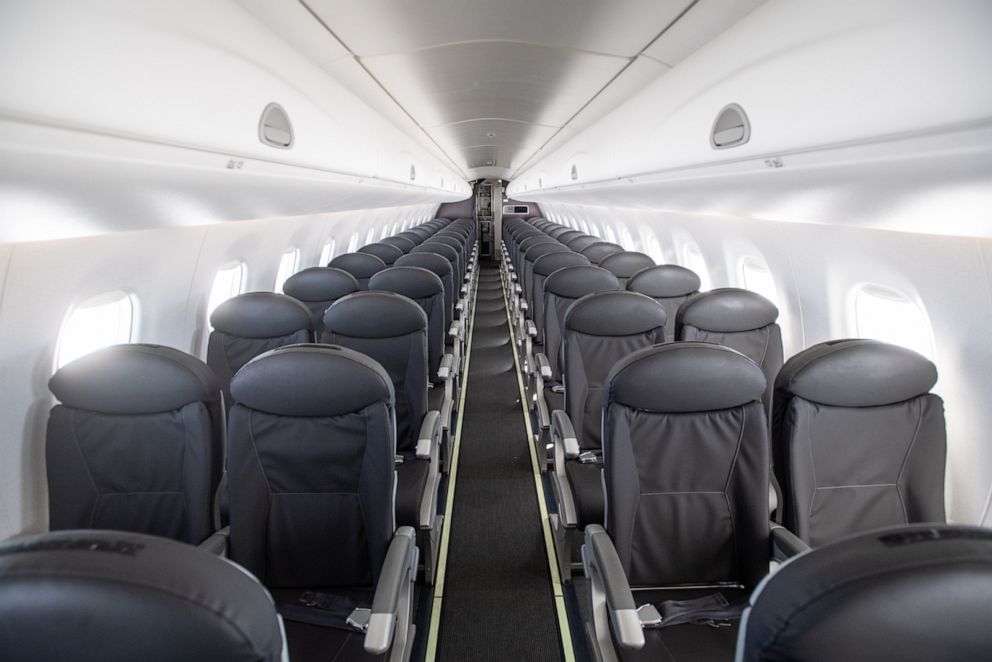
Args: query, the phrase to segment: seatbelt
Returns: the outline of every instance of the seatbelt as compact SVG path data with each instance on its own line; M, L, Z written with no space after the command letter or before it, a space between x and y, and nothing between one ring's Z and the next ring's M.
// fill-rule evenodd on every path
M356 632L366 632L371 613L371 608L359 606L349 597L313 591L304 591L295 602L280 603L278 610L284 619L295 622Z
M643 628L661 628L685 624L707 625L713 627L729 627L733 621L739 620L746 605L743 603L731 605L722 593L717 593L689 600L668 600L657 605L649 604L643 605L637 609Z

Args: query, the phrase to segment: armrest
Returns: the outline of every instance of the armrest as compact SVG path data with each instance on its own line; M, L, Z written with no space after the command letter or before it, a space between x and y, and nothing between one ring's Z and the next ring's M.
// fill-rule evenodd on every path
M579 456L580 450L575 432L571 421L567 414L562 410L555 410L551 414L552 439L561 439L565 457L571 459Z
M428 460L431 459L432 448L435 442L439 442L442 429L440 412L435 410L430 410L424 417L418 438L416 449L416 455L418 459Z
M230 526L225 526L212 534L197 546L199 548L216 556L222 556L226 555L228 542L230 535Z
M537 334L536 326L532 320L526 320L525 325L526 334L532 338L536 338ZM549 368L550 371L550 365Z
M614 545L603 527L597 524L590 524L585 527L585 545L584 550L589 569L596 575L604 590L609 619L616 641L622 648L639 649L644 646L645 640L637 607L627 579Z
M534 390L534 401L538 427L542 430L546 430L550 428L551 424L550 414L544 394L544 385L543 378L539 375L535 375Z
M460 334L461 320L457 321L453 321L448 331L448 336L457 338Z
M770 534L772 545L772 554L774 559L778 561L784 561L792 557L811 550L810 546L786 528L778 524L771 523L770 530Z
M453 372L454 360L453 354L447 353L443 355L438 371L437 375L439 379L444 380L449 379Z
M520 307L522 311L526 311L529 309L529 305L527 301L523 299L521 299L520 303Z
M417 549L415 543L415 533L413 527L403 526L397 530L388 548L375 590L368 627L364 639L364 649L371 654L380 655L388 651L392 644L401 600L416 571L417 557Z
M544 353L537 353L535 356L535 361L538 372L543 379L549 380L553 377L552 373L550 363L547 357Z

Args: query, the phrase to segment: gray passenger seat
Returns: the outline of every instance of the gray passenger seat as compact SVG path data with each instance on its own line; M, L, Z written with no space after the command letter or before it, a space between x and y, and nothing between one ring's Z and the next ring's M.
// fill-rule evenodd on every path
M687 299L699 293L701 282L699 276L694 272L682 266L671 264L664 264L643 269L633 275L626 284L626 290L642 293L655 299L665 308L667 317L665 333L665 341L675 340L675 325L678 309Z
M367 290L369 280L371 276L387 267L386 263L380 258L372 254L359 252L341 254L332 259L327 266L344 270L354 276L358 282L361 290Z
M337 299L360 290L358 282L353 275L343 270L331 267L312 267L298 272L287 279L283 286L284 293L302 302L310 309L314 324L314 338L319 338L323 331L323 313Z

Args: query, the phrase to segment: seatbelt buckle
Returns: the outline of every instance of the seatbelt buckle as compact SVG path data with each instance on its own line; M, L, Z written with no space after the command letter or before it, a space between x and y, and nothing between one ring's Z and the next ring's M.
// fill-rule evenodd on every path
M598 464L602 463L602 458L597 452L593 451L587 451L579 454L578 459L583 464ZM652 606L650 605L644 605L647 606ZM660 614L659 617L660 620Z
M657 608L652 604L648 603L637 607L637 611L640 622L642 628L650 628L659 627L662 623L662 618Z
M355 608L347 618L345 622L349 626L360 632L367 632L371 615L371 609L367 608Z

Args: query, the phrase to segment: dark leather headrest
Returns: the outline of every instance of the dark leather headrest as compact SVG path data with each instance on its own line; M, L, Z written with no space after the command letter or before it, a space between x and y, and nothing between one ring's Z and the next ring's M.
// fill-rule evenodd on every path
M688 300L681 305L677 314L677 325L688 325L701 329L714 332L743 332L761 328L776 322L779 312L776 306L766 298L752 291L736 288L720 288L703 293Z
M553 253L574 253L566 246L552 240L532 245L527 248L524 253L525 259L533 264L537 259Z
M390 265L398 258L403 255L403 251L396 247L385 243L372 243L359 248L357 252L373 255L380 258L385 264Z
M564 322L566 328L584 334L602 336L626 336L646 333L655 329L662 329L666 321L666 314L664 308L652 298L637 293L618 290L600 292L584 296L571 305L566 312Z
M298 272L287 279L283 286L283 292L301 301L310 302L332 301L346 295L360 290L359 284L355 277L349 273L340 269L329 267L312 267Z
M419 233L407 230L409 231L401 232L396 236L400 238L404 238L408 240L415 246L416 246L424 242L424 237Z
M211 326L217 331L242 338L270 338L288 335L298 331L313 328L309 309L297 299L287 295L270 292L250 292L233 297L220 304L213 312L210 317Z
M79 358L62 367L49 379L49 387L54 396L65 405L75 408L109 414L147 414L173 411L193 402L217 402L220 398L220 387L212 371L200 360L176 349L157 345L139 344L122 344L101 349Z
M554 252L540 257L533 262L533 273L537 275L548 276L558 270L566 267L579 266L586 266L590 265L588 259L579 254L571 252Z
M655 265L654 260L646 254L632 251L625 251L609 255L600 262L599 266L612 272L619 278L629 278L641 270L651 267Z
M613 367L607 380L611 401L631 408L656 412L680 413L722 410L760 401L766 389L766 380L760 368L751 360L735 350L720 345L697 342L679 342L659 345L634 352L620 361Z
M601 240L597 237L585 234L581 234L578 236L570 238L566 245L572 250L575 251L580 252L589 246L595 243L599 243Z
M619 290L620 286L616 276L604 269L589 265L582 265L562 268L549 275L544 285L546 293L554 294L560 297L577 299L588 294L609 290Z
M109 660L212 662L279 662L284 644L280 620L270 594L251 575L229 561L189 545L164 538L127 532L92 530L67 530L14 538L0 543L0 642L5 659L32 662L67 660L78 662L105 662Z
M566 245L570 240L586 235L582 231L572 229L558 235L555 239L561 243Z
M451 273L452 269L450 261L442 256L435 253L423 252L413 252L403 256L394 263L394 266L407 266L425 268L437 275L442 277Z
M989 626L989 606L992 593L992 530L968 526L943 524L898 526L851 537L818 548L787 562L751 595L751 607L744 613L738 660L757 662L772 660L799 660L805 662L831 662L847 660L897 660L901 662L961 662L992 659L992 630Z
M608 256L617 253L625 251L623 247L614 243L601 241L590 245L580 251L582 255L589 259L592 264L598 264Z
M691 295L698 292L702 282L696 273L682 266L670 264L648 267L634 274L626 285L628 290L639 292L654 298L671 298Z
M374 255L367 253L358 252L354 253L345 253L334 258L329 262L327 266L338 268L346 271L359 279L370 277L387 266L385 262L380 258Z
M787 361L776 378L776 391L828 406L859 407L880 406L904 401L928 393L936 383L938 376L936 366L923 356L909 349L873 340L849 339L818 344L799 353Z
M379 243L387 244L397 247L403 254L407 253L418 244L407 237L399 235L383 238Z
M381 290L401 294L412 299L424 298L439 294L443 295L444 290L442 281L436 274L424 268L412 266L395 266L386 269L374 275L369 282L369 290Z
M392 402L393 386L389 376L379 363L364 354L337 345L315 344L299 344L276 348L253 359L239 370L232 379L230 390L235 403L257 410L277 415L307 417L335 416L359 411L376 402Z
M438 242L432 238L417 247L410 253L435 253L449 260L452 264L456 263L459 258L459 252L452 247L444 243Z
M325 329L329 332L356 338L388 338L397 337L427 329L427 317L421 307L405 296L391 292L379 291L369 291L352 294L338 300L325 311L323 319Z

